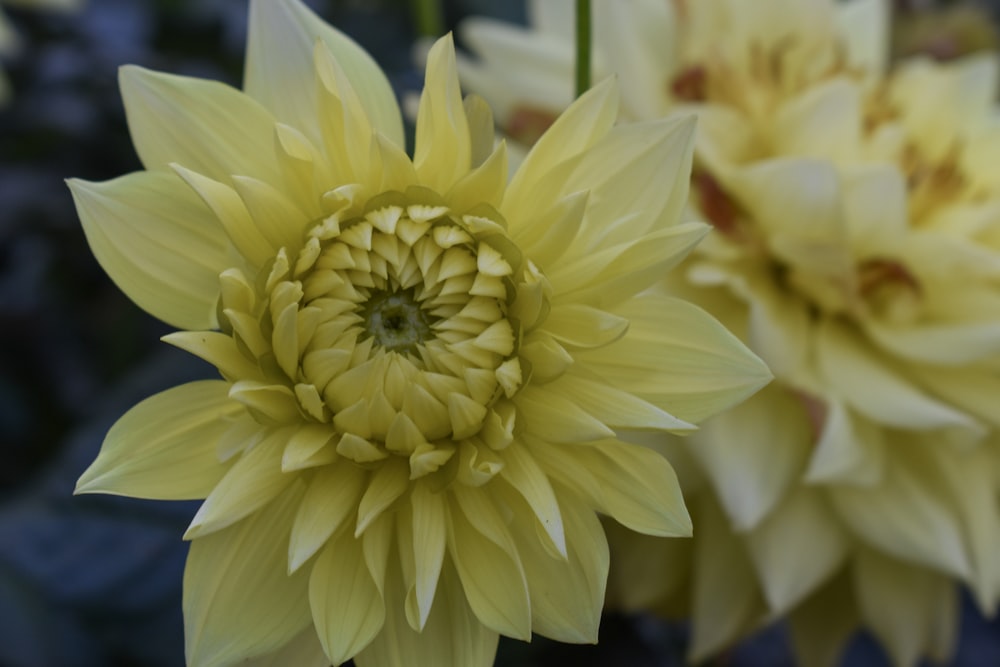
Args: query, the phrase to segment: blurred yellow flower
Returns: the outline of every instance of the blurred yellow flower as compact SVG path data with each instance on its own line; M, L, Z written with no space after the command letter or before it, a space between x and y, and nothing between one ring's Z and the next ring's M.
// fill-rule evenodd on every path
M192 543L183 584L188 664L335 664L475 667L492 664L499 633L526 640L535 632L570 642L596 642L608 566L608 549L598 512L652 536L689 535L690 523L673 471L659 454L619 439L632 431L689 432L694 422L740 401L771 379L763 364L706 312L653 288L703 238L707 225L678 222L687 194L693 146L691 118L616 127L617 91L611 80L596 87L565 111L509 181L504 143L494 146L492 114L480 98L461 99L451 37L438 41L429 53L412 161L405 153L399 110L387 80L367 54L295 0L251 1L245 93L216 83L125 67L120 82L132 138L146 170L103 183L69 182L94 255L119 286L145 310L182 329L164 340L216 364L224 379L195 382L155 395L133 408L110 430L97 459L79 480L78 490L167 499L205 498L186 535Z
M76 10L83 4L83 0L0 0L5 5L18 8L32 8L63 11ZM9 20L0 7L0 58L10 56L17 53L21 47L21 42ZM4 72L0 69L0 105L6 104L11 94L10 85Z
M860 625L876 633L898 665L913 665L923 654L945 660L952 650L956 621L955 581L969 586L983 611L992 612L1000 595L1000 530L998 437L1000 380L1000 125L996 120L997 56L984 53L943 65L921 57L888 66L888 8L882 0L797 0L595 3L597 68L620 75L624 117L648 120L682 109L700 117L690 208L716 228L670 281L674 293L700 304L738 333L775 371L776 382L739 407L711 420L686 442L658 442L678 470L697 528L693 543L660 542L623 535L615 540L613 592L618 604L694 616L691 659L701 660L772 619L789 616L793 641L804 664L832 664L848 634ZM568 101L572 54L569 1L531 2L532 30L476 19L461 28L480 59L459 63L470 87L499 102L499 119L517 134L518 119L549 117Z

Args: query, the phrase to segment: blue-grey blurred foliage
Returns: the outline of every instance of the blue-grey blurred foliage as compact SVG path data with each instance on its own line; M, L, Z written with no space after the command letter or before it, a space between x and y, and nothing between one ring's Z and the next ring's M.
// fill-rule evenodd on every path
M95 455L108 426L129 407L150 394L185 381L211 375L212 369L157 341L167 328L141 312L109 282L90 254L62 179L70 176L100 181L140 168L131 146L116 85L116 67L130 62L165 71L218 79L239 86L246 30L246 0L93 0L76 16L9 10L25 48L6 63L16 95L0 116L0 456L0 667L175 667L184 664L180 585L187 545L179 539L197 504L153 502L106 496L72 497L75 480ZM531 644L503 641L496 664L535 667L558 664L657 667L683 664L686 628L645 617L607 616L599 646L566 646L538 638ZM400 93L419 89L421 77L411 64L412 20L404 0L312 0L309 4L375 54ZM968 609L956 665L975 667L1000 664L1000 629ZM792 665L779 628L767 631L717 662L736 667ZM524 3L501 0L454 0L445 4L448 27L467 14L487 14L523 22ZM852 645L844 664L876 667L888 664L870 639L862 636Z

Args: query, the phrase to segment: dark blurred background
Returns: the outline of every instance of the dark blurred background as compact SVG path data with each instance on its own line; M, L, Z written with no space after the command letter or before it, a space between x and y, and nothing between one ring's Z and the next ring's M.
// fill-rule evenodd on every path
M103 180L141 168L128 137L116 80L117 67L126 63L240 84L246 29L246 0L89 0L77 14L5 8L23 43L19 52L3 60L14 93L0 114L0 667L176 667L184 664L180 585L187 546L180 538L197 504L150 502L103 496L72 497L74 481L96 454L104 434L114 420L142 398L181 382L212 375L212 369L157 340L169 329L140 311L110 283L88 250L63 178ZM599 646L564 646L538 638L530 644L502 640L498 666L592 665L656 667L683 664L686 628L645 617L609 616L604 621ZM307 4L362 44L382 64L400 95L420 89L421 76L411 63L411 46L416 36L414 16L407 0L311 0ZM929 51L941 58L996 44L994 24L976 18L961 21L916 12L904 15L896 40L898 52ZM968 603L961 647L953 664L968 667L1000 666L1000 625L980 618ZM792 665L777 627L719 658L714 664L747 667ZM453 0L444 3L444 24L450 28L463 16L479 13L524 22L523 1ZM843 664L880 667L888 664L868 637L857 638ZM924 9L935 3L909 2L910 9Z

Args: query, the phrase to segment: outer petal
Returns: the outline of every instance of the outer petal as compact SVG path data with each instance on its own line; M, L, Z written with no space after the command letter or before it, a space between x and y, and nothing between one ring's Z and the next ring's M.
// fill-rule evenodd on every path
M542 222L537 219L537 213L547 208L544 203L559 200L554 192L547 194L540 184L546 176L558 165L585 152L604 137L611 128L616 118L618 109L618 96L617 89L612 79L608 79L591 88L560 115L558 119L532 148L511 180L501 212L508 219L512 234L516 241L520 225L529 228Z
M615 386L624 388L664 409L683 420L697 422L743 400L769 381L772 377L765 365L714 318L701 309L685 301L652 293L645 293L614 309L614 313L629 321L628 331L619 341L605 347L575 354L577 360Z
M819 491L800 486L747 536L748 551L755 565L770 611L777 614L785 614L816 589L825 580L831 577L847 558L850 541L849 536L835 517Z
M692 435L688 448L694 458L701 462L735 531L751 530L778 505L802 472L811 450L812 434L809 421L803 406L785 388L770 386L745 403L706 422L700 431Z
M423 631L418 633L409 626L404 610L405 590L398 567L390 564L387 575L386 590L386 619L382 632L354 659L358 667L439 667L443 665L460 665L464 667L489 667L493 665L498 642L498 634L481 624L470 608L454 568L447 559L440 579L436 599Z
M223 182L233 174L250 176L274 183L282 182L274 147L274 119L268 111L242 92L218 82L155 72L135 66L125 66L120 71L120 85L131 137L139 156L147 170L164 170L172 163L178 163L187 168Z
M122 290L146 311L172 325L186 329L207 329L216 327L215 307L219 292L219 273L231 264L228 254L228 239L215 218L198 197L172 173L137 172L103 183L92 183L75 179L68 182L90 246L102 267Z
M531 598L533 631L558 641L577 643L596 643L609 565L609 551L603 528L593 511L584 501L566 488L557 487L565 530L567 555L565 559L558 558L545 549L530 521L513 521L512 528L524 568ZM531 510L519 502L515 507L515 516L528 516Z
M287 528L291 523L301 490L294 488L256 514L229 528L193 541L184 575L184 608L187 663L192 667L220 667L237 663L245 658L275 651L296 637L310 622L306 572L287 575Z
M100 492L155 499L174 500L204 498L225 474L228 467L220 463L216 455L216 443L230 425L229 418L242 409L228 398L228 383L221 381L200 381L179 386L150 397L132 408L110 429L97 458L83 474L77 484L76 493Z
M915 665L923 653L941 651L943 657L951 654L957 622L957 595L953 584L946 577L923 569L905 565L872 551L864 551L857 557L855 568L855 593L862 616L866 624L886 647L896 665Z
M295 0L253 0L250 5L249 31L244 88L248 94L269 109L277 119L299 129L315 141L319 140L316 112L316 95L313 74L313 57L316 40L323 41L345 71L374 128L399 147L405 146L401 114L390 83L371 56L348 37L325 23L302 3Z
M251 659L242 663L240 667L329 667L329 660L325 654L314 629L310 626L277 652Z
M551 478L579 491L595 508L635 531L658 536L686 536L691 534L691 522L673 469L664 457L644 447L620 441L607 440L592 444L561 445L532 440L530 444L532 452Z
M450 34L436 42L428 55L425 86L420 102L417 120L415 149L413 162L423 184L442 193L448 192L471 168L471 140L469 126L460 90L455 61L454 45Z
M309 584L309 600L317 632L326 654L335 665L345 662L370 643L382 628L386 612L379 586L368 569L362 550L362 541L354 536L350 530L342 530L328 542L313 566Z

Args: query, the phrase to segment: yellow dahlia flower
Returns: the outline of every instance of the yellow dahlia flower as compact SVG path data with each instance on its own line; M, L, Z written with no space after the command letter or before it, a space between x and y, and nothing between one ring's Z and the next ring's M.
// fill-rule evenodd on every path
M461 99L451 38L443 38L430 50L412 161L404 152L399 111L387 80L367 54L295 0L251 1L245 93L216 83L125 67L120 82L132 138L146 170L103 183L69 182L88 240L100 263L124 291L149 312L182 329L164 340L216 364L223 379L195 382L152 396L121 418L78 483L79 490L165 499L205 498L185 536L192 541L184 581L186 652L190 665L272 664L445 665L491 665L499 633L526 640L535 632L569 642L596 642L608 566L608 549L598 512L646 534L689 535L690 523L673 471L659 454L618 439L629 431L690 432L691 423L739 401L770 379L764 365L705 311L651 288L703 237L706 225L679 222L689 180L694 123L688 118L614 127L618 96L613 80L596 87L565 111L509 181L505 146L494 145L491 113L480 98Z
M1000 170L997 163L996 54L978 55L944 65L920 58L888 66L888 7L881 0L800 0L663 2L634 0L595 4L599 67L619 72L625 116L648 120L683 108L700 116L691 209L716 228L671 281L674 292L707 307L769 363L777 381L741 406L711 420L686 442L658 442L677 469L697 528L692 544L616 536L614 595L617 603L694 617L691 658L704 659L765 622L787 616L803 664L832 664L849 632L860 626L873 631L898 665L912 665L923 655L945 659L952 650L957 614L956 581L969 586L983 611L992 612L1000 595L1000 455L1000 411ZM520 118L543 118L557 110L567 91L551 84L571 71L573 42L561 27L571 19L571 2L532 2L533 29L519 29L477 19L463 28L481 60L461 64L471 87L498 99L515 136ZM532 66L502 76L533 78L518 90L498 80L499 62L515 51Z
M82 0L2 0L2 3L8 6L22 8L32 8L58 10L75 10L82 4ZM21 42L9 20L0 7L0 58L16 54L21 47ZM2 70L0 70L0 105L4 104L10 96L10 86L7 78Z

